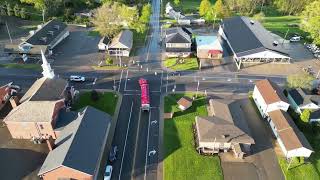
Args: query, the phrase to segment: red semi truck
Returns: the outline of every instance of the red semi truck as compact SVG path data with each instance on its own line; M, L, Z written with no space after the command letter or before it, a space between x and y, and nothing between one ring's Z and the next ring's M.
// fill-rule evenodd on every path
M150 102L149 89L149 85L147 80L143 78L141 78L139 79L139 83L141 90L141 109L144 111L149 111L150 109Z

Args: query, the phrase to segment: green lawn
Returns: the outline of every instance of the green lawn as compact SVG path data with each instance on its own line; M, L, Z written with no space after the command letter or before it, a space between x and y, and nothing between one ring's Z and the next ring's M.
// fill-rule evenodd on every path
M111 115L111 116L114 114L116 106L118 100L118 96L115 93L111 92L107 92L99 93L99 98L96 102L91 99L91 92L83 92L85 93L81 93L79 98L75 103L72 108L73 110L77 110L89 105L107 113Z
M40 64L21 64L13 63L9 63L7 64L0 64L0 67L6 68L10 68L23 69L29 69L36 70L40 70L42 69Z
M183 58L184 60L184 62L180 63L181 62L177 62L177 58L169 58L164 61L164 66L173 70L198 70L199 68L197 58Z
M183 112L180 112L176 103L184 94L178 94L174 95L169 95L165 97L164 112L175 112L173 119L164 120L164 180L183 180L187 179L208 180L222 180L223 176L219 156L203 156L198 154L194 146L194 142L192 126L197 115L207 116L207 114L205 97L200 96L193 102L193 106ZM187 96L192 97L192 94L187 94Z
M165 8L166 3L169 2L171 3L171 5L175 6L176 9L178 10L181 9L183 14L189 13L193 13L198 12L199 7L201 2L201 0L180 0L180 4L177 6L176 7L175 5L173 0L163 0L163 7ZM216 0L210 0L212 5L214 4Z
M302 35L300 36L306 37L308 34L300 29L299 26L301 19L301 17L297 16L277 16L275 17L264 17L262 23L266 29L272 32L281 36L281 37L285 37L285 33L286 34L288 30L288 32L286 39L289 39L292 35L297 34Z

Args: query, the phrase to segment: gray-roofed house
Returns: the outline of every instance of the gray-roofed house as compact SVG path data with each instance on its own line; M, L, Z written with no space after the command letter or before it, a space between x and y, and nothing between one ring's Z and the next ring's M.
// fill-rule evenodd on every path
M292 89L288 91L288 100L291 106L297 113L301 114L303 111L303 110L307 109L311 110L311 113L310 122L316 121L320 121L320 116L319 112L320 108L320 96L316 94L313 94L311 91L300 88L295 88L297 89Z
M69 31L66 24L58 20L54 19L53 19L42 25L39 25L37 30L33 31L31 31L29 36L26 38L27 39L18 45L19 46L13 45L6 45L6 50L11 53L26 54L24 55L32 56L37 56L41 55L41 50L46 54L51 54L53 53L53 49L63 40L67 37L69 36Z
M97 179L98 172L110 129L112 117L108 114L89 106L79 111L78 115L75 120L68 124L61 132L59 137L55 142L55 148L51 151L49 153L38 174L43 180L62 179L85 179L89 180L93 179Z
M238 68L240 69L242 63L263 62L279 62L283 63L286 62L290 62L290 56L281 43L277 41L271 33L264 28L259 22L254 20L250 20L249 17L237 16L231 18L225 19L221 22L220 26L219 31L220 36L226 41L233 53L233 57L236 63Z
M122 56L129 57L133 44L133 35L132 31L128 30L123 30L115 37L112 40L108 46L108 49L107 49L110 56Z
M235 100L213 99L209 100L209 107L211 111L212 116L206 117L201 117L197 116L195 120L196 138L197 149L201 153L211 153L209 154L218 153L221 151L226 152L232 150L237 158L242 158L246 153L250 152L250 146L255 143L254 139L250 135L249 129L240 106Z
M172 27L174 28L168 28L166 31L165 39L166 47L166 56L169 57L187 57L191 55L191 43L192 45L191 39L191 35L192 33L190 29L186 28L176 27Z

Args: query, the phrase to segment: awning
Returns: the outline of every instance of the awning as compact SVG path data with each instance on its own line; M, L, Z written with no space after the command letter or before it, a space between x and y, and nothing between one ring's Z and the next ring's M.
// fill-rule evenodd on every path
M211 54L221 54L224 53L220 50L209 50L208 53Z

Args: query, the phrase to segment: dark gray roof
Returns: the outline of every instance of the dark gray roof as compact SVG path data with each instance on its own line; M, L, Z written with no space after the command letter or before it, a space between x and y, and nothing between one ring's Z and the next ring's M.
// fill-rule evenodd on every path
M310 117L310 119L320 119L320 110L316 110L316 111L311 112Z
M303 106L308 104L313 103L317 105L320 105L320 96L318 95L314 95L310 92L307 90L301 88L298 88L289 90L290 95L298 106Z
M190 33L189 29L186 33L181 27L174 27L172 28L168 28L166 31L166 35L165 42L168 43L191 43L191 39L189 34L187 33Z
M65 108L62 108L59 112L54 129L56 131L60 131L64 129L64 127L65 127L70 123L76 119L77 119L78 113L74 111L71 111L67 112Z
M25 41L33 45L48 45L63 31L67 28L67 25L60 21L55 19L49 21L45 24L44 24L42 28L38 30ZM44 37L46 37L46 42L40 39ZM53 32L53 35L51 35L49 31Z
M270 50L288 56L288 53L283 47L280 43L276 46L272 45L275 39L258 21L252 21L247 17L239 16L234 17L222 20L221 25L226 36L229 42L232 47L231 47L237 56L239 57L255 53L262 52L266 50Z
M62 99L64 96L64 91L68 84L69 83L65 80L60 78L49 79L44 77L42 77L35 82L21 99L19 103L22 103L28 100L33 101L53 101Z
M111 116L103 112L92 107L88 106L80 111L79 115L76 120L73 121L64 128L55 142L56 148L49 153L38 174L38 176L62 166L68 167L87 174L91 175L95 175L97 172L97 167L100 163L100 158L103 152L106 139L108 135L112 118Z
M196 123L199 129L198 136L200 141L209 142L216 140L218 142L226 142L243 143L247 143L254 144L254 140L250 135L249 129L243 114L237 101L232 100L218 99L210 99L210 105L214 112L214 117L196 117Z

